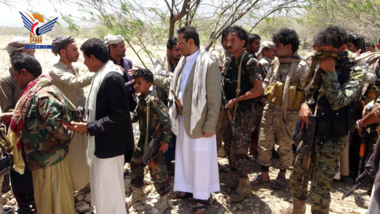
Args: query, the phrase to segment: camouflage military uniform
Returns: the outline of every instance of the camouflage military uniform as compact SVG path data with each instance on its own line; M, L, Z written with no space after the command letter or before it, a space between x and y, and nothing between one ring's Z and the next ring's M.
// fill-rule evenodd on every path
M272 61L271 59L267 57L264 57L260 59L259 62L261 65L263 69L263 71L265 74L264 79L267 74L268 74L272 67L273 66Z
M159 99L154 97L152 93L148 93L145 97L141 95L139 96L139 100L136 112L139 122L140 134L140 138L137 146L132 158L131 165L131 176L132 178L131 183L133 187L138 188L143 187L144 169L145 165L142 163L142 159L144 152L147 118L147 102L150 102L150 121L149 134L152 138L152 133L155 133L155 128L158 123L160 123L160 127L162 131L159 142L168 143L168 145L171 141L171 123L167 108L165 106ZM161 196L169 192L171 188L169 178L165 161L164 154L160 152L158 156L148 165L154 184L156 190ZM158 152L160 146L158 143L156 148ZM136 121L137 117L134 117L134 121Z
M236 104L238 105L236 115L233 115L234 119L232 126L235 131L232 133L232 127L228 124L223 138L225 145L225 150L227 154L231 169L238 172L239 177L244 178L248 178L246 165L244 162L246 153L247 154L251 139L251 134L256 124L254 121L256 111L255 109L256 105L252 104L252 108L243 110L241 109L243 101ZM263 80L261 67L258 60L246 54L243 60L247 60L246 64L242 64L242 74L241 79L248 78L251 84L257 80ZM232 59L231 61L226 63L223 79L224 83L224 90L228 100L230 100L236 97L236 88L230 88L226 87L226 75L237 74L242 54L236 62ZM243 89L239 96L245 93ZM251 88L253 88L252 84Z
M283 118L282 111L282 107L275 106L274 104L269 102L265 105L261 121L258 148L258 162L261 166L265 166L267 167L271 165L272 150L276 138L279 145L278 151L280 158L280 170L287 170L292 165L293 157L292 145L293 141L292 138L295 132L296 125L298 118L298 110L287 110L286 114L286 118ZM308 66L306 62L301 60L298 64L296 69L290 80L290 84L300 84L306 76ZM273 83L278 81L284 83L290 71L291 63L281 63L282 68L278 77L274 79ZM270 72L264 82L267 84L274 74ZM288 133L291 133L290 137Z
M60 162L66 157L68 150L68 146L71 140L72 134L58 121L63 121L70 122L70 117L68 105L65 101L62 92L56 87L51 84L40 89L37 94L33 97L32 103L25 119L24 125L22 129L22 140L29 168L33 170L44 168L51 166Z
M218 156L222 157L225 156L225 152L224 147L222 147L223 136L226 129L226 121L224 109L224 103L222 99L221 103L222 102L218 119L216 129L216 136L217 144ZM220 68L224 68L224 64L226 60L226 55L224 50L216 49L214 49L214 50L210 52L211 58L217 62L219 63Z
M36 208L39 213L75 213L74 202L72 193L73 188L66 156L68 152L68 146L71 140L72 132L68 131L59 121L69 122L71 120L68 105L62 92L56 87L47 82L42 86L36 87L36 93L31 96L21 97L18 103L23 103L25 99L30 104L29 108L22 109L22 111L26 111L21 135L23 148L28 165L32 172L32 178ZM44 77L42 75L32 82L42 79L50 79L50 77ZM17 114L18 110L14 112Z
M331 182L338 169L338 157L348 142L345 140L348 130L343 135L336 137L321 137L318 128L314 143L314 148L313 162L311 168L311 184L310 197L312 201L312 214L322 214L329 213ZM322 72L321 77L321 87L319 91L319 101L323 98L327 99L331 108L339 110L355 103L359 98L363 84L362 83L363 74L361 68L350 69L352 65L343 66L341 61L336 59L336 71L332 72ZM307 188L302 188L303 167L302 163L304 156L304 144L301 143L296 159L293 171L290 177L290 185L294 198L304 202L307 198ZM341 74L345 75L348 74L346 79L341 83L339 82L338 75ZM310 107L315 104L314 99L309 99L307 103ZM327 118L333 123L336 118ZM318 105L318 116L322 105ZM344 53L342 58L348 58Z

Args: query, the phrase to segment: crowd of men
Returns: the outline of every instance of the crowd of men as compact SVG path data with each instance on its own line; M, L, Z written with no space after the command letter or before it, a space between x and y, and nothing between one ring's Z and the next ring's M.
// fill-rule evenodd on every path
M311 198L311 211L315 214L329 213L331 183L340 170L340 177L350 176L354 178L363 171L363 163L377 139L375 122L379 109L377 105L380 55L374 52L374 45L368 43L358 34L349 34L340 26L326 26L315 35L313 43L314 55L304 60L298 53L300 41L295 30L283 28L274 34L271 41L262 41L258 34L249 34L240 26L226 27L222 33L221 43L223 50L206 51L200 44L199 34L193 26L184 26L177 31L178 37L167 40L167 56L162 62L156 60L153 71L136 67L125 56L124 37L117 35L107 35L103 41L93 38L84 42L79 49L72 36L61 35L53 40L52 51L60 60L50 68L48 74L43 74L40 63L34 57L34 49L24 49L27 43L19 40L9 43L6 49L9 53L11 66L0 79L0 120L8 126L9 149L2 148L3 152L11 152L14 162L10 175L11 184L18 206L18 213L37 213L44 214L75 213L73 192L91 185L91 202L97 213L127 213L130 206L145 199L144 185L144 167L148 166L156 190L161 196L154 205L161 213L170 208L167 195L173 189L173 197L178 199L195 198L193 214L205 214L211 193L220 191L219 170L229 173L225 182L231 190L229 197L232 202L240 202L252 193L252 186L268 183L275 189L283 189L289 182L294 204L285 212L297 214L306 213L306 199ZM248 153L256 157L261 173L250 177L247 161ZM380 186L375 182L370 209L379 211ZM273 181L269 178L269 170L275 153L279 158L279 173ZM124 173L130 173L133 191L125 203ZM134 142L132 123L138 121L140 130L139 142ZM219 166L217 158L224 150L229 166ZM76 66L81 50L87 70ZM357 153L360 142L368 141L362 156ZM290 179L286 180L286 172L293 166ZM170 185L171 173L174 173L174 187ZM130 163L130 170L124 171L124 163ZM83 93L86 86L90 86L88 94ZM312 184L308 193L309 180ZM300 136L300 142L293 140ZM345 153L349 158L341 158Z

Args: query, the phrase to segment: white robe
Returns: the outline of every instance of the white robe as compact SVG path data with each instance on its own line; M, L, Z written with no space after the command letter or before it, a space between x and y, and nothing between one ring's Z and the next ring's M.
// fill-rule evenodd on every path
M95 156L94 155L92 164L90 167L90 175L91 197L91 204L95 206L97 214L126 214L125 195L125 190L123 170L124 162L124 155L114 157L110 158L104 158L100 159Z
M193 197L196 199L205 200L209 199L211 193L220 191L219 173L218 169L216 136L214 135L209 138L204 138L190 139L186 133L183 122L183 116L178 117L179 132L176 139L175 164L174 191L193 193ZM193 56L189 56L190 59L186 59L187 61L184 67L181 81L181 85L179 88L178 96L181 102L188 76L195 62L191 57L196 57L197 53Z

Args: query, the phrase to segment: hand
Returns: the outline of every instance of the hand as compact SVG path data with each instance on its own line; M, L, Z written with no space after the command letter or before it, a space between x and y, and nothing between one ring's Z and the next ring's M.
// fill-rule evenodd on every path
M137 69L138 69L142 68L138 66L132 66L134 67L128 70L128 73L130 76L134 76L133 75Z
M5 123L9 123L10 122L13 115L13 112L6 112L4 113L0 113L0 116L1 122Z
M68 129L72 131L79 132L83 135L83 134L87 132L87 123L80 122L76 122L72 121L69 123L62 121L60 122Z
M354 58L355 57L356 58L360 56L362 51L361 50L360 48L355 54Z
M234 107L235 101L234 103L234 99L230 99L232 100L229 100L226 106L224 107L230 109L230 110Z
M320 67L323 71L327 72L331 72L335 71L335 59L334 59L330 57L331 58L322 59L320 62Z
M304 123L306 124L306 128L308 128L308 116L312 114L311 110L308 105L309 104L303 103L300 110L299 116Z
M160 141L160 145L161 145L159 149L159 152L165 153L168 149L168 143L167 143Z
M206 138L209 138L213 136L213 134L208 134L210 133L203 132L203 136Z

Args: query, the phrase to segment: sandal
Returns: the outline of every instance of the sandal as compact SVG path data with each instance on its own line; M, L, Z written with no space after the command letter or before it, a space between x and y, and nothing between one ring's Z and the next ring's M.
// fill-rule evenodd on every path
M276 189L280 189L284 188L287 182L286 178L281 176L277 176L276 180L274 180L273 179L272 184L271 186Z
M192 197L192 193L182 192L175 192L174 194L174 198L177 199L185 199L190 198Z
M264 181L261 176L262 175L259 175L255 173L254 175L254 179L250 181L251 185L254 186L267 183L270 181Z
M203 212L201 212L202 214L205 213L206 210L208 205L208 200L196 200L196 204L194 208L193 206L192 213L194 214L198 214L196 213L200 210L203 210ZM198 202L199 204L203 204L202 205L198 205L197 207Z

